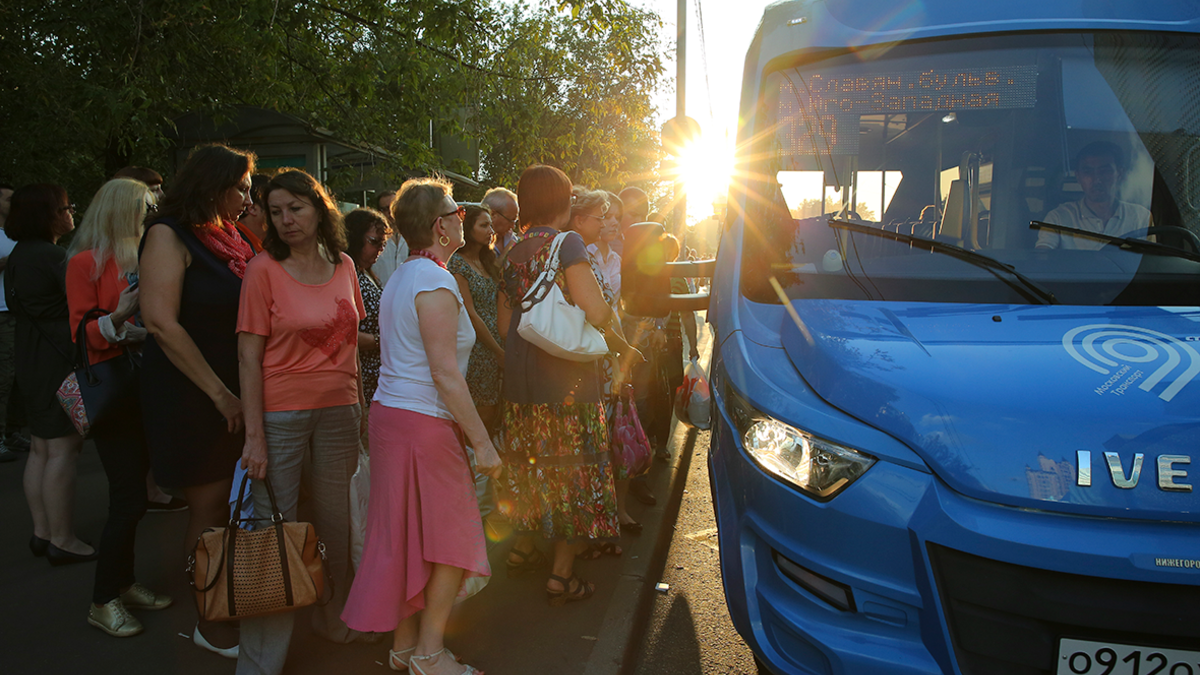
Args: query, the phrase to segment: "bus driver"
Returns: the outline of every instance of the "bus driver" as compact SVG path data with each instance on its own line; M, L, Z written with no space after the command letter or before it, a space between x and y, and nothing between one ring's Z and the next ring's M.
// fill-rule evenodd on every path
M1114 143L1102 141L1087 144L1076 156L1075 173L1083 192L1083 198L1078 201L1061 204L1047 214L1045 222L1115 236L1122 236L1151 226L1151 213L1142 206L1117 199L1117 189L1126 174L1126 154ZM1044 227L1039 233L1035 248L1060 248L1078 250L1100 250L1107 242L1094 238L1070 235Z

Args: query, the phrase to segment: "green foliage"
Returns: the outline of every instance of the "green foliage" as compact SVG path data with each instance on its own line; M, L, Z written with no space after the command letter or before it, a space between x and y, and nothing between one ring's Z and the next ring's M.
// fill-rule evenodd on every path
M170 171L172 121L190 111L228 120L236 106L251 105L289 113L352 143L370 144L387 152L379 172L393 184L412 173L444 168L439 154L429 146L430 121L437 136L472 136L480 139L484 180L511 185L525 164L540 161L558 164L578 179L594 183L621 181L654 168L657 146L650 99L662 76L657 15L629 8L623 0L553 0L556 9L533 9L497 0L10 0L0 6L0 176L9 182L62 182L80 203L118 168L133 163ZM329 178L334 189L354 178L342 172Z
M659 86L664 68L657 41L661 22L655 13L628 7L623 1L593 3L607 7L603 22L598 22L576 2L573 10L580 19L562 20L561 16L542 9L531 10L523 5L512 5L502 21L507 43L495 47L488 62L491 70L520 76L492 79L485 87L485 102L480 104L477 125L484 153L483 168L489 181L513 186L524 167L539 162L559 166L577 182L616 190L627 183L653 180L660 158L658 131L653 120L653 95Z

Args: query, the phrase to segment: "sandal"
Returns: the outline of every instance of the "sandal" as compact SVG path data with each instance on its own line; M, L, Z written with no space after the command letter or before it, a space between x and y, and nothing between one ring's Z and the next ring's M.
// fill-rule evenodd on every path
M602 543L591 543L582 551L576 555L576 558L583 560L594 560L606 555L617 557L622 556L623 550L618 545L612 542L604 542Z
M548 564L548 558L536 547L529 552L523 552L516 548L510 549L508 559L506 560L507 576L510 578L526 572L536 571L543 568ZM514 556L520 560L514 561Z
M409 660L408 667L420 675L428 675L422 666L421 668L420 662L429 661L436 659L444 654L452 660L464 666L464 670L457 675L485 675L484 672L466 664L462 664L453 653L444 647L442 649L431 654L422 656L414 654Z
M548 578L562 584L564 590L560 591L546 590L549 606L562 606L568 602L588 600L595 592L595 585L574 575L568 579L552 574ZM574 590L572 590L571 582L575 583Z
M389 650L389 668L394 671L405 671L409 670L409 655L415 652L415 646L397 651Z
M619 528L623 532L634 534L641 534L643 530L643 526L640 522L634 521L624 522L620 523Z

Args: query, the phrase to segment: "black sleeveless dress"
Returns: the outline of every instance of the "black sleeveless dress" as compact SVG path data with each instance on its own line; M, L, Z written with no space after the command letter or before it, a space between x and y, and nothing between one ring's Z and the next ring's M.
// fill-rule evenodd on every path
M173 364L152 335L145 342L143 359L141 390L145 432L156 482L165 487L178 488L196 486L232 477L244 445L244 432L229 434L226 423L210 398ZM178 321L187 332L215 373L234 395L240 396L238 369L236 324L242 280L198 239L190 227L181 225L172 218L154 222L171 227L190 253L193 261L185 271ZM144 236L138 255L146 244Z

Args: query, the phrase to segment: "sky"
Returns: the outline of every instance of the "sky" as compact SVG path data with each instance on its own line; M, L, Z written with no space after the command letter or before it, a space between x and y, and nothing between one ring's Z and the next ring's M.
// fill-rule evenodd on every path
M689 186L688 220L702 218L712 213L711 204L718 194L724 194L736 136L737 115L744 58L764 9L770 3L766 0L685 0L687 8L686 25L687 32L686 113L698 122L703 135L695 158L684 169ZM662 36L670 56L666 76L669 85L659 95L660 124L676 114L675 79L676 69L674 48L677 28L677 0L640 0L641 6L658 11L664 22ZM698 5L704 28L702 36L697 13Z

